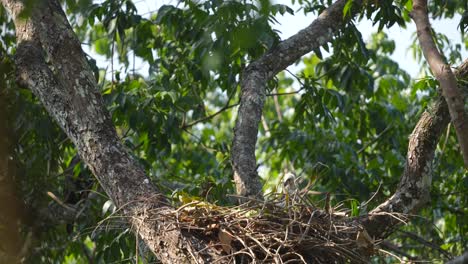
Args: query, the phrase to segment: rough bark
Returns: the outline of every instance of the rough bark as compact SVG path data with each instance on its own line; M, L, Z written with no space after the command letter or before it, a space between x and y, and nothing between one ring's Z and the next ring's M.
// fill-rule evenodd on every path
M427 11L427 0L414 0L413 5L413 10L411 15L416 25L418 38L424 55L434 75L439 82L442 89L442 93L447 103L451 119L456 131L456 133L466 168L468 169L468 117L464 107L465 102L464 95L457 86L457 81L449 65L445 61L445 60L435 44L432 34L432 30L430 24Z
M343 18L343 8L348 0L338 0L332 5L320 14L318 18L307 27L281 43L277 46L249 65L242 74L241 87L241 101L234 131L234 137L232 147L231 158L234 171L234 178L237 194L244 196L260 196L262 189L262 185L258 175L255 154L255 147L257 139L258 127L261 120L262 111L266 95L266 83L278 73L306 54L330 41L335 33L342 28L346 21L351 17ZM361 5L361 1L355 0L354 4L356 7Z
M449 264L463 264L468 263L468 251L466 252L462 255L455 258L448 262L446 263Z
M416 212L430 200L430 191L432 179L432 163L436 147L441 135L446 128L450 121L450 117L447 104L443 97L439 96L431 108L424 112L417 124L410 137L405 168L396 191L389 199L377 207L360 220L363 224L370 235L375 238L384 238L392 232L398 225L402 223L400 220L407 220L408 215ZM455 73L457 78L463 80L468 79L468 59L464 62ZM460 86L465 82L461 81ZM464 91L468 88L464 86Z
M174 226L176 221L166 215L172 210L167 204L136 161L130 156L119 140L108 113L104 106L102 97L98 91L96 81L84 55L81 46L57 0L37 1L34 6L25 7L22 0L0 0L12 17L16 26L17 48L15 59L17 70L17 80L21 85L30 88L75 145L81 157L99 181L102 187L117 206L121 208L123 213L149 247L163 263L200 263L209 262L219 257L219 253L208 247L204 242L184 233Z

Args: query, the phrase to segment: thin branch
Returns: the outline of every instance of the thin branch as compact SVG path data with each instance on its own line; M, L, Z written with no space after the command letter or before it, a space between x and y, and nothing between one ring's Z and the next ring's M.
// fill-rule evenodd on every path
M379 244L381 247L394 252L410 260L417 260L418 258L410 255L403 250L402 250L400 246L394 244L388 241L383 241Z
M291 92L279 93L272 93L265 95L268 96L276 96L291 95L297 94L306 88L303 87L299 89Z
M202 139L191 132L190 131L190 130L186 128L182 128L182 130L194 138L197 139L199 144L208 151L212 152L216 152L220 150L216 149L206 146L203 142Z
M450 123L447 127L445 138L443 145L441 149L441 153L442 157L445 151L446 146L449 138L450 132L450 126L451 128Z
M262 115L262 119L261 120L263 128L265 132L266 137L270 137L271 135L271 133L268 125L265 119L265 117L266 116Z
M293 73L288 69L285 69L285 71L286 71L290 74L298 81L301 86L304 86L304 84L301 79L300 77Z
M73 207L72 206L67 204L61 200L55 195L51 192L50 191L46 192L47 195L61 206L67 210L73 213L76 213L77 209Z
M391 124L390 123L385 129L369 142L362 147L362 148L357 151L357 154L359 154L365 150L368 147L380 140L381 137L388 132L393 125Z
M432 249L439 252L439 253L443 255L447 258L449 258L449 259L453 257L450 253L444 250L437 245L431 242L430 242L416 234L407 231L399 230L400 234L401 233L407 237L420 243L423 245Z
M237 104L229 105L225 106L216 112L212 114L194 121L188 124L184 124L182 127L184 130L193 126L197 124L208 120L211 119L225 111L234 107L238 106L241 103L235 103Z
M278 94L277 94L273 95L273 96L275 108L277 115L279 121L281 122L283 121L283 117L282 114L281 109L278 98ZM274 90L275 91L277 91L276 87Z

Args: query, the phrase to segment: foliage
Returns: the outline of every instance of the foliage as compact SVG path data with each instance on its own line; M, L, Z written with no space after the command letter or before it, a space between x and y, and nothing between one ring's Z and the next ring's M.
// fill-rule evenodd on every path
M99 69L94 58L88 57L121 140L141 163L154 181L169 195L182 200L188 197L200 197L219 204L228 204L232 200L225 194L233 192L232 173L229 156L233 125L240 92L239 81L244 67L280 42L279 32L272 28L278 16L295 13L291 6L264 1L181 0L178 5L164 5L148 16L139 13L133 0L107 0L97 3L88 0L66 1L62 3L79 38L95 52L109 61L107 68ZM389 57L395 51L395 43L385 32L386 28L410 23L409 14L412 0L370 2L332 41L301 60L301 68L297 73L283 72L268 84L268 97L264 110L264 123L260 130L257 156L267 192L276 190L285 168L292 167L319 192L331 192L333 203L348 202L355 215L366 213L364 203L377 191L376 197L368 204L369 209L381 202L392 193L398 182L404 166L408 137L421 113L436 95L437 82L429 76L414 80ZM17 114L14 126L16 145L15 161L20 169L18 176L29 219L44 219L42 208L56 209L56 202L46 195L47 190L69 204L84 207L83 215L71 223L50 224L46 221L33 221L30 225L38 240L29 258L31 262L58 263L87 262L91 257L96 262L135 261L137 241L125 224L112 219L113 208L85 166L79 161L75 150L64 134L51 119L31 92L14 84L12 57L15 50L13 27L4 10L0 10L1 32L0 36L1 74L8 82L7 89L12 98L11 103ZM439 144L436 157L431 206L422 211L420 217L392 237L392 242L401 245L406 252L426 260L441 259L451 254L458 255L467 247L468 224L466 218L468 179L456 146L456 139L452 128ZM463 37L466 32L466 8L460 0L431 0L430 11L433 18L453 18L456 13L462 15L458 30ZM452 65L460 64L462 47L453 45L442 33L438 33L437 42ZM332 1L314 0L293 1L294 6L311 15L320 13ZM370 19L378 27L371 39L365 41L355 24L362 19ZM416 241L409 234L416 234L442 250L427 250L427 245ZM416 42L412 47L415 58L423 60ZM139 65L148 65L148 73L138 70ZM152 259L141 246L140 255L149 257L144 262ZM321 204L325 197L317 194L317 203ZM430 73L423 64L422 72Z

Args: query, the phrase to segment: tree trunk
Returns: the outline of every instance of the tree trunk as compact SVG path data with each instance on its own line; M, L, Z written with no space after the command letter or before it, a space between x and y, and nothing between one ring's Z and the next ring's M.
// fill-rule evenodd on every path
M35 6L25 6L22 0L2 0L2 3L12 16L16 27L17 47L15 58L17 69L17 79L20 85L30 88L75 145L81 158L87 165L116 206L120 208L136 231L161 261L165 263L208 263L220 257L219 253L208 247L205 242L185 233L178 229L175 220L169 215L173 210L149 179L141 167L128 153L120 142L97 87L95 78L89 66L81 46L57 0L31 2Z

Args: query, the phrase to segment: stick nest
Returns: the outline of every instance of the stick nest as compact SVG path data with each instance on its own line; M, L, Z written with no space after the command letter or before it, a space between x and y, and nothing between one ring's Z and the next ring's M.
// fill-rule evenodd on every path
M216 249L223 252L236 263L369 263L369 258L374 252L374 243L362 226L348 217L342 212L337 212L333 209L323 209L316 207L309 202L296 196L278 195L277 197L263 201L251 199L245 204L234 207L223 207L200 201L193 201L180 206L174 213L175 220L181 229L205 240Z

